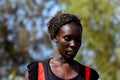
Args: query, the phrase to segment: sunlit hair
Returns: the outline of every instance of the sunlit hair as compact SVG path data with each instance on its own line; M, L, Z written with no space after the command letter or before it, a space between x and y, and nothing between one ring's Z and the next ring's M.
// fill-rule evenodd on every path
M59 29L66 24L75 23L78 25L79 25L79 26L81 29L82 32L82 26L80 22L80 19L76 16L72 14L68 13L65 13L65 12L61 10L62 11L57 11L57 13L49 20L47 24L48 28L48 31L50 35L51 39L55 38L55 37L58 33Z

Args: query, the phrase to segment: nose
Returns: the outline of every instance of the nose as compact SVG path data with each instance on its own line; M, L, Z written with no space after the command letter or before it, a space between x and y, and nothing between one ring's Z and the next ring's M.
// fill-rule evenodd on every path
M70 43L70 46L75 46L75 41L73 39Z
M77 48L81 46L81 41L77 42L79 41L72 40L70 43L70 47L75 48Z
M72 48L77 47L77 44L73 39L70 43L70 47L74 47Z

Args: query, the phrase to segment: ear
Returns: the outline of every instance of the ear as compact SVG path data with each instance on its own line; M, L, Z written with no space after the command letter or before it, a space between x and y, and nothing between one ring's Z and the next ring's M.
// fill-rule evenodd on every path
M58 40L58 36L55 36L53 39L54 42L55 40L56 44Z

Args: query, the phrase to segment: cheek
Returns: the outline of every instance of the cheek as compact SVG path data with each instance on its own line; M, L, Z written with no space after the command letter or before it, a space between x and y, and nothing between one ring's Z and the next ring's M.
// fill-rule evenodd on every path
M59 43L59 48L64 49L68 47L69 45L70 44L63 39L61 39Z
M81 47L82 42L81 42L77 44L79 45L77 46Z

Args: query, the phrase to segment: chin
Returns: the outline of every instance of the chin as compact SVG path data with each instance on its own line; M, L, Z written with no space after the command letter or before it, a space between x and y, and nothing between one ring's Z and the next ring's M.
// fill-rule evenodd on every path
M68 57L70 58L66 58L66 60L74 60L74 57Z

